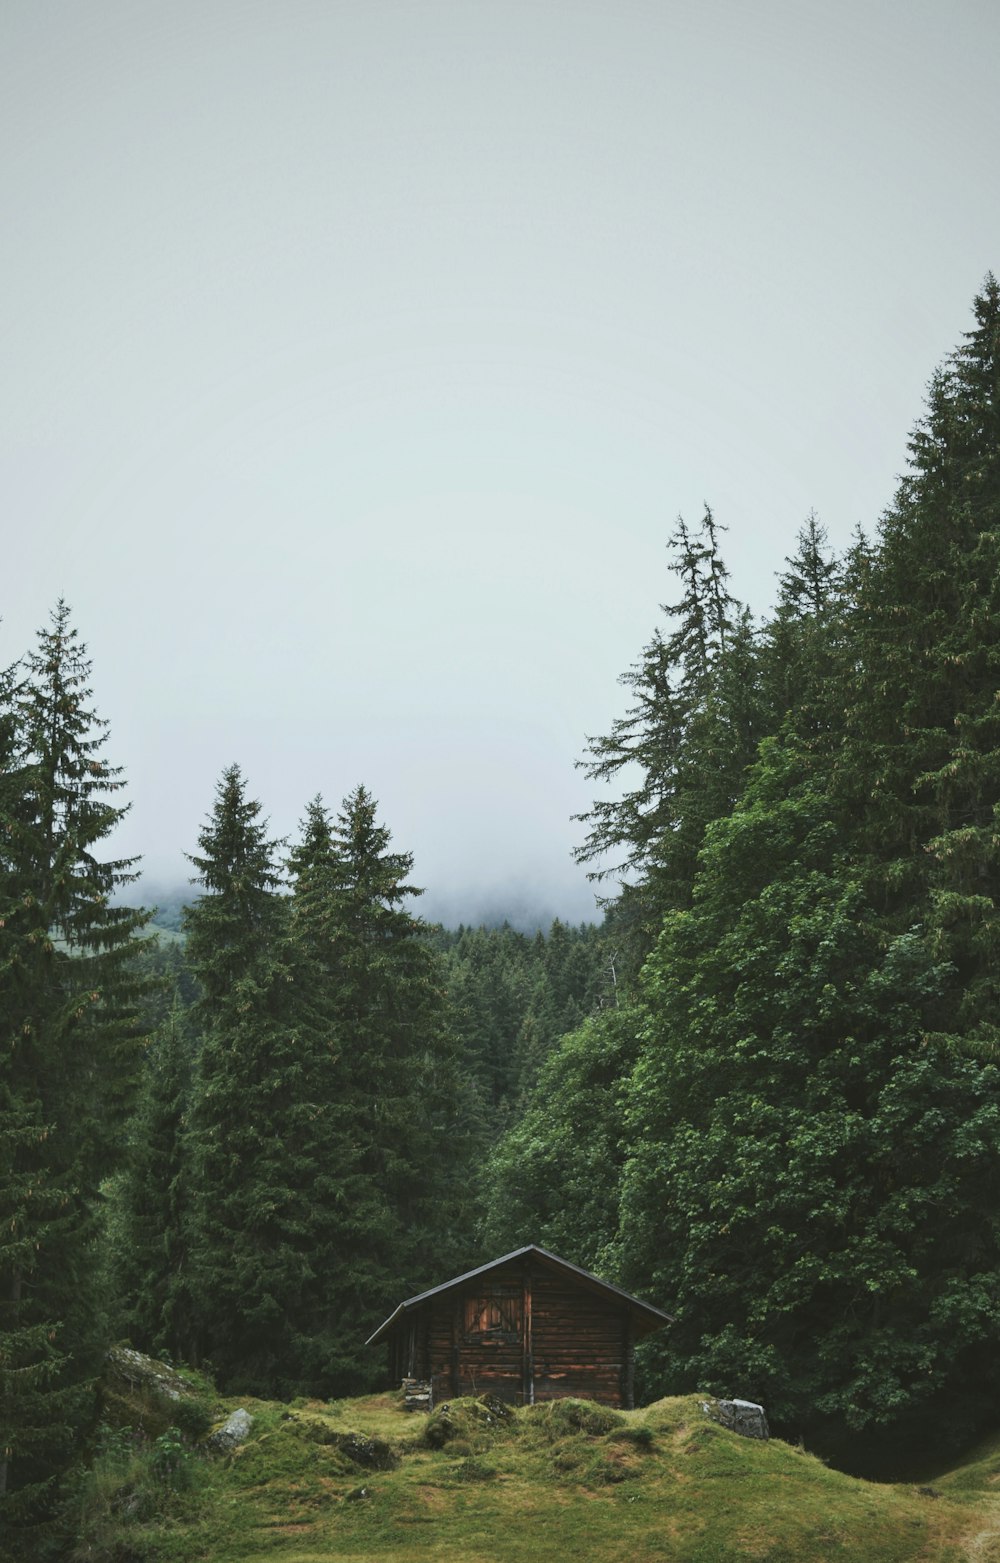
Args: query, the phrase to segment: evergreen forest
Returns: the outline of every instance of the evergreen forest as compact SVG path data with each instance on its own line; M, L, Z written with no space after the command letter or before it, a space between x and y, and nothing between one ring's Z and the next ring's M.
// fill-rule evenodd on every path
M204 826L190 846L191 888L178 919L136 905L139 864L108 851L128 794L95 700L82 633L62 601L21 660L0 673L0 1518L12 1557L57 1558L67 1550L66 1503L94 1447L95 1383L111 1342L208 1371L225 1393L281 1399L358 1395L383 1385L384 1363L363 1342L400 1300L522 1244L537 1243L670 1311L676 1322L640 1347L639 1399L697 1391L763 1401L775 1432L859 1471L967 1444L998 1424L1000 1389L1000 285L987 276L964 339L932 377L893 502L838 555L815 514L790 534L771 610L758 618L740 601L725 562L726 525L708 508L670 533L661 619L622 678L623 714L579 758L596 798L580 822L579 858L595 881L601 921L526 934L509 926L444 929L421 920L412 863L363 784L337 804L306 800L295 840L272 839L265 804L237 763L206 783Z

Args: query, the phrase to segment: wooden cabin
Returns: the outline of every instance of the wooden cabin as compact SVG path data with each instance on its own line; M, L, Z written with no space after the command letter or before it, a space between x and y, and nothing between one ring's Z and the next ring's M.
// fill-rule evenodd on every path
M454 1396L490 1393L511 1404L528 1404L569 1396L591 1399L610 1406L633 1408L634 1348L637 1340L672 1321L668 1314L535 1245L528 1245L401 1303L366 1343L387 1342L391 1381L416 1380L429 1384L431 1404Z

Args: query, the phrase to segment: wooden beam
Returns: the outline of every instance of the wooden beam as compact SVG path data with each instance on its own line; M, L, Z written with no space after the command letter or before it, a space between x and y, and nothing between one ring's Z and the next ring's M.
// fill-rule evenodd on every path
M627 1313L625 1322L622 1373L622 1395L624 1408L630 1410L634 1408L635 1329L634 1320L631 1313Z
M460 1344L463 1325L463 1303L460 1295L455 1301L452 1312L451 1357L451 1394L454 1398L460 1395Z
M522 1364L522 1404L534 1405L533 1319L532 1314L533 1303L532 1272L531 1262L526 1259L523 1273L522 1318L523 1355Z

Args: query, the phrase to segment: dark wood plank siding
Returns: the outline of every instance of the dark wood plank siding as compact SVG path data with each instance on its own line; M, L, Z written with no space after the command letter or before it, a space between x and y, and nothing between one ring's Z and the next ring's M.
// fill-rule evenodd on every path
M451 1396L492 1393L513 1404L572 1396L594 1399L614 1407L629 1403L631 1338L628 1310L561 1276L519 1263L493 1271L479 1282L429 1300L420 1310L420 1318L401 1320L390 1342L390 1363L394 1369L407 1355L410 1327L416 1324L419 1347L413 1366L414 1373L432 1382L435 1405ZM503 1327L493 1331L476 1331L478 1306L492 1296L501 1299L496 1308Z
M426 1354L423 1375L432 1385L433 1396L435 1405L454 1394L452 1382L452 1353L451 1308L446 1304L439 1304L435 1309L427 1308Z
M574 1287L557 1276L539 1274L535 1279L533 1316L534 1390L535 1401L571 1396L593 1399L617 1407L623 1404L623 1375L626 1320L622 1309L581 1288Z

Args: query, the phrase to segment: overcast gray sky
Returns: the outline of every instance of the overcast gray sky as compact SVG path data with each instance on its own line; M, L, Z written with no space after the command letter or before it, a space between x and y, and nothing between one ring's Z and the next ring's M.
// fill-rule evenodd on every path
M616 676L636 658L672 589L663 546L679 511L695 522L706 499L726 526L734 589L760 611L811 507L839 544L889 502L929 374L970 323L969 304L988 269L1000 270L1000 5L988 0L152 0L7 0L0 12L0 255L2 563L0 661L20 655L63 594L93 655L96 706L113 723L109 757L126 765L133 807L121 845L145 854L151 878L180 881L222 768L238 760L278 833L293 832L305 800L320 790L333 805L363 780L427 891L425 913L467 919L493 898L522 895L575 920L591 913L593 896L570 856L591 789L572 762L624 707Z

